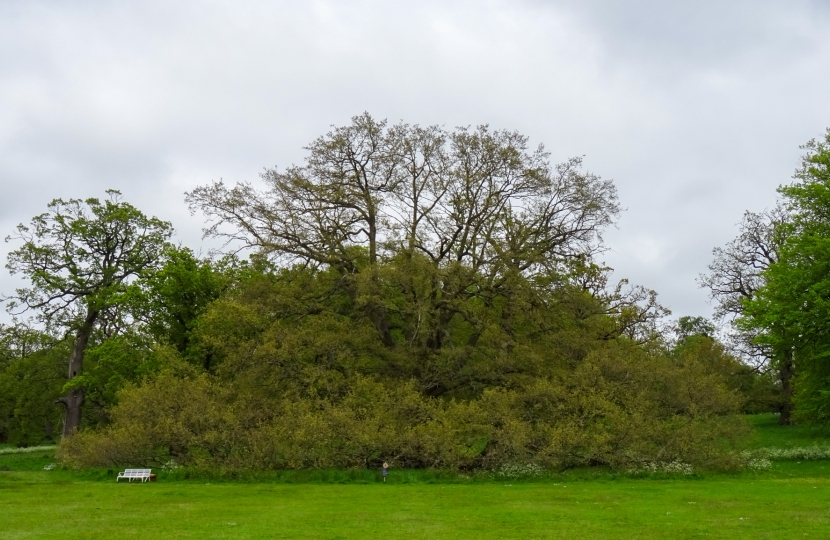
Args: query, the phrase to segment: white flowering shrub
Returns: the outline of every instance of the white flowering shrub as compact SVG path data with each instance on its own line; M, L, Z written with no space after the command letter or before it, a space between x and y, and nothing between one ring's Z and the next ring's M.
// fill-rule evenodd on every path
M769 447L743 453L744 460L764 458L773 461L807 461L830 460L830 447L824 447L816 445L809 447L797 447L785 448Z
M752 470L756 470L757 471L770 469L773 463L768 459L764 458L757 458L755 459L751 459L746 463L746 467Z
M37 446L22 448L0 448L0 455L9 454L27 453L43 451L47 451L54 450L57 446L52 445L50 446Z
M180 467L175 461L171 459L161 466L162 470L167 471L172 471L177 469Z
M505 464L496 471L495 476L499 478L513 479L518 478L537 478L541 476L545 473L545 469L538 465L534 464Z
M692 465L678 461L666 462L655 461L642 463L639 467L629 470L628 473L640 474L644 473L651 474L657 473L691 475L694 471Z

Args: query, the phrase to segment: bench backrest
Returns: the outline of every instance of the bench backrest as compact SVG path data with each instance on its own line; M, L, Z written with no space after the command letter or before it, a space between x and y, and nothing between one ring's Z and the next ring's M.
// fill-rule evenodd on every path
M124 476L141 476L148 475L151 473L151 469L126 469L124 473Z

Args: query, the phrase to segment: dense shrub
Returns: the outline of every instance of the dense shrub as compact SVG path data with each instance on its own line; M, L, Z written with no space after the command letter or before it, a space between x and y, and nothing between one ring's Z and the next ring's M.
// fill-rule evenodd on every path
M682 364L664 355L648 355L638 348L612 345L592 354L572 370L518 387L486 389L475 399L440 399L424 395L413 381L399 382L358 375L340 379L344 392L295 394L251 388L252 382L243 377L227 382L207 374L166 372L147 383L122 390L112 414L112 425L100 430L83 432L61 443L59 458L74 466L161 465L173 460L182 465L228 469L283 469L376 466L383 461L406 467L503 470L524 464L560 469L593 464L628 469L652 462L683 462L697 467L722 468L736 465L731 449L743 428L736 414L742 402L716 374L706 372L703 365L690 360Z

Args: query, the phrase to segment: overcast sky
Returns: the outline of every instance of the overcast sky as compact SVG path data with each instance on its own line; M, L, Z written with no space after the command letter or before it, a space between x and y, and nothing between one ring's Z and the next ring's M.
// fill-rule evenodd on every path
M301 162L306 143L363 111L396 122L453 126L481 124L519 130L547 147L556 162L583 154L588 170L614 180L626 211L607 237L610 250L604 258L617 275L656 290L675 315L710 315L711 307L694 280L706 268L712 248L732 238L744 209L760 210L774 203L776 186L789 181L806 141L822 135L830 120L830 3L802 1L513 1L367 2L337 1L154 1L128 2L3 0L0 4L0 232L4 238L16 224L39 214L52 198L101 196L106 188L116 188L143 211L173 221L179 241L198 250L202 245L200 216L190 217L182 193L214 179L255 180L262 168ZM0 291L10 293L17 281L0 271ZM11 245L1 244L2 261Z

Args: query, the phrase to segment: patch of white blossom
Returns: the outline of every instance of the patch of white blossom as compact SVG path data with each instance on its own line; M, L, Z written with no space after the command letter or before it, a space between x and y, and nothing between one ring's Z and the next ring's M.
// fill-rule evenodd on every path
M807 461L830 460L830 447L814 445L809 447L799 447L783 448L773 447L761 448L756 450L743 452L742 457L748 462L754 459L763 459L771 461Z
M539 465L530 463L531 464L508 464L501 466L495 473L496 478L507 478L511 479L516 478L538 478L545 474L545 469Z
M52 445L50 446L37 446L21 448L0 448L0 455L9 454L27 453L34 452L54 450L57 446Z
M175 461L171 459L163 465L161 466L162 470L167 471L172 471L179 468L180 467Z
M692 475L694 472L692 465L684 462L676 461L667 462L663 461L652 461L650 462L644 462L637 467L629 470L629 473L641 474L644 473L651 474L658 473L671 474Z
M747 461L746 463L746 467L753 470L765 470L771 468L772 463L769 459L763 458L755 458Z

